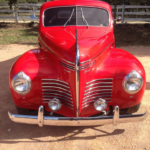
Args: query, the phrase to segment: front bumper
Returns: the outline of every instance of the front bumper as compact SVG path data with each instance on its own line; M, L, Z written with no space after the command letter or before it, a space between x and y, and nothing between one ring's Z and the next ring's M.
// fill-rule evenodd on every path
M126 115L119 115L119 107L117 106L115 106L114 111L114 116L109 116L91 117L80 117L76 118L72 117L54 117L44 116L44 107L42 106L40 106L38 112L38 116L23 115L19 115L11 114L9 111L8 114L10 119L15 122L19 123L34 124L38 124L41 128L43 125L60 126L92 126L110 124L116 125L119 123L136 122L142 121L146 118L147 114L146 111L144 114Z

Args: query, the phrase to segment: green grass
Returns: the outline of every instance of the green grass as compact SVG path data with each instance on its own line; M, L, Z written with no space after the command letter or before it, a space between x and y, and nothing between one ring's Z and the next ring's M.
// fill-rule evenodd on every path
M16 30L10 29L6 29L8 30L0 30L0 44L5 44L3 45L8 44L33 44L37 43L37 34L38 36L37 32L35 37L35 34L29 33L31 34L27 34L25 30L19 30L21 29Z
M38 27L29 27L31 28L21 25L23 26L19 25L16 25L12 24L15 26L4 27L0 28L0 43L1 45L5 44L3 45L10 44L36 44L37 42L38 31Z
M29 23L21 24L16 25L15 23L0 23L0 45L13 44L35 44L37 43L38 29L38 24ZM126 24L128 25L116 25L115 30L116 45L117 47L124 46L132 46L137 45L150 46L150 24L140 25Z

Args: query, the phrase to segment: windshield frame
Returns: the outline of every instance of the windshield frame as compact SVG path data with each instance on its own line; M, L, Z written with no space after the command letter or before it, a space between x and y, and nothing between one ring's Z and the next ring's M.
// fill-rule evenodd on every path
M98 8L103 9L107 11L108 15L109 19L108 17L109 23L109 25L107 26L102 26L104 27L100 26L95 26L97 25L93 26L95 25L89 25L89 27L99 27L106 28L110 26L110 18L110 14L108 10L102 7L89 6L77 5L69 5L67 6L61 6L51 7L44 10L42 14L42 23L43 27L47 28L52 27L63 27L63 25L53 26L45 26L44 23L44 19L45 15L44 15L46 10L54 8L69 7L83 7L94 8ZM66 27L69 26L77 27L75 26L80 27L85 27L88 25L66 25Z

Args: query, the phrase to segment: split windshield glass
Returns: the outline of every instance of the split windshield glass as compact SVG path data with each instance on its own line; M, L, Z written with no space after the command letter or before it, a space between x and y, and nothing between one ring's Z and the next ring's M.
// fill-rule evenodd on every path
M45 27L56 26L65 26L63 27L70 26L76 26L74 25L83 26L98 26L105 27L109 25L109 15L107 10L101 8L93 7L58 7L56 8L50 8L46 10L45 9L44 16L44 21L43 19L44 25Z

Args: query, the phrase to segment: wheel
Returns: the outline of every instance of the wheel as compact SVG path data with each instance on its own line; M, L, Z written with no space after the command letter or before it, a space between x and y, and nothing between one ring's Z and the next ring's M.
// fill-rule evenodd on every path
M138 105L128 108L120 110L128 114L131 114L137 112L139 110L141 103L138 104Z
M16 107L18 114L25 115L29 115L29 110L27 109L21 108L17 106Z

